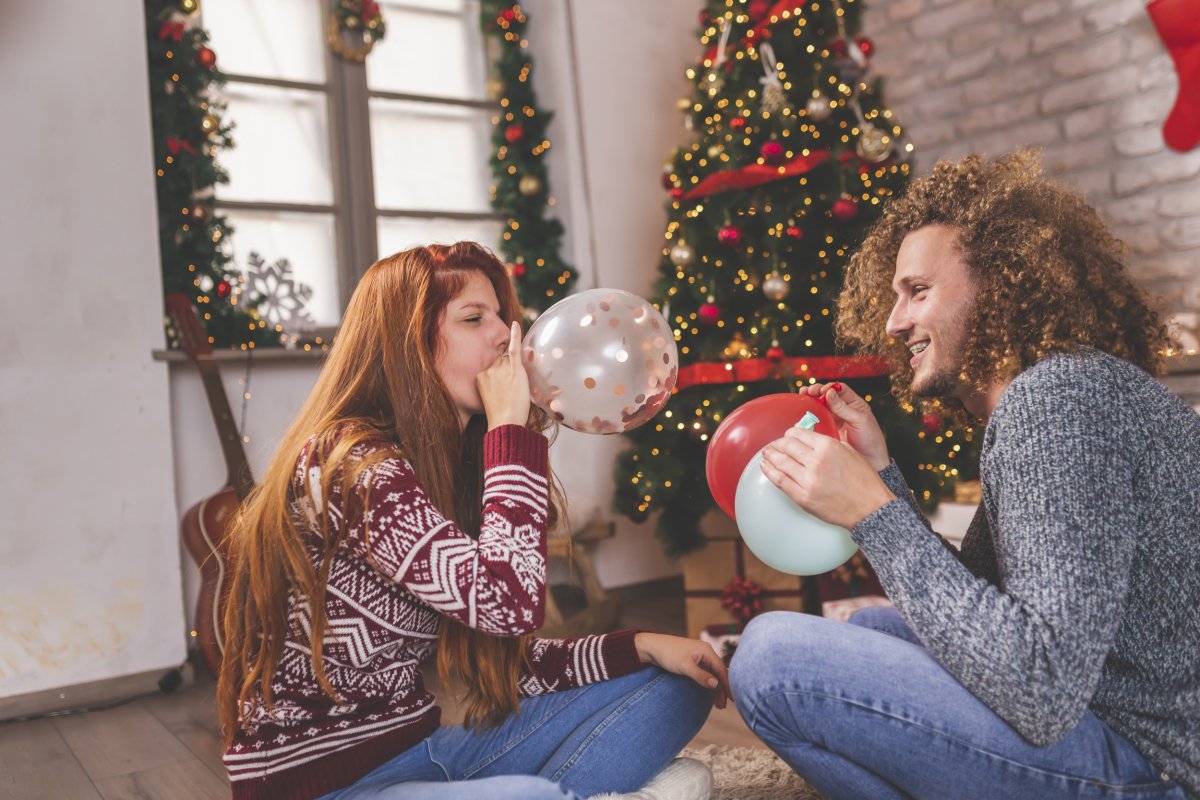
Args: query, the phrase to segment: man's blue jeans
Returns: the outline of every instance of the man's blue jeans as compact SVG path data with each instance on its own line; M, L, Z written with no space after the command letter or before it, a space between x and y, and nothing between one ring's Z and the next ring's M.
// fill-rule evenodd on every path
M578 688L522 700L519 714L510 717L497 727L478 732L459 726L443 726L426 740L391 759L349 787L326 795L321 800L567 800L607 792L627 792L640 788L659 771L689 742L707 719L714 695L689 679L651 667L631 674Z
M848 624L793 612L771 612L751 620L739 644L730 671L736 705L752 731L804 778L832 800L885 798L1023 800L1038 798L1102 798L1186 800L1182 788L1166 779L1125 740L1089 712L1063 740L1046 747L1034 747L953 678L925 650L894 608L868 608L856 613Z

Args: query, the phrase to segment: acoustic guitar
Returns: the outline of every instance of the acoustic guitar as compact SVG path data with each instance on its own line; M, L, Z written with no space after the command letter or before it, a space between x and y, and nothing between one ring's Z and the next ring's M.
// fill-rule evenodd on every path
M244 450L206 333L190 296L180 293L166 295L166 306L179 331L183 350L198 368L219 437L227 471L226 483L219 491L188 509L181 522L181 538L188 552L199 568L201 580L195 615L195 642L203 661L214 676L218 674L223 652L222 605L226 592L227 532L237 508L253 488L254 483Z

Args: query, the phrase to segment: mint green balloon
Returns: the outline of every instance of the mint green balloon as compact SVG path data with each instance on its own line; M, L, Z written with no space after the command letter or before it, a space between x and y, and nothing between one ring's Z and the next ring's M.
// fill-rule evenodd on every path
M834 569L849 559L858 549L845 528L827 523L806 512L770 481L761 470L762 450L747 463L739 480L735 498L736 521L746 546L764 563L781 572L797 575L815 575Z

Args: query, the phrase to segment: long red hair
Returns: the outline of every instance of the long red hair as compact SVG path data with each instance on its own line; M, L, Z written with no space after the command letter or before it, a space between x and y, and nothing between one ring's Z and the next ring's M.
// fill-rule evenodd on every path
M312 665L321 687L332 697L335 693L325 674L321 656L326 624L325 589L339 535L321 519L322 557L316 564L307 552L289 508L290 487L298 457L311 437L314 456L322 463L320 497L329 497L335 480L347 498L361 472L391 454L405 457L436 508L473 536L481 525L483 417L475 417L463 430L454 402L436 370L440 326L448 303L463 290L471 273L482 273L494 287L505 323L519 319L522 311L503 264L485 248L470 242L414 248L382 259L368 269L352 296L317 383L281 442L264 477L242 505L229 536L231 577L224 612L225 649L216 692L224 745L230 746L245 710L260 702L271 705L271 682L282 654L288 623L289 595L294 589L308 599L312 614ZM456 675L465 685L464 706L468 725L491 725L518 708L517 686L527 638L492 637L443 617L436 663L444 686ZM395 449L352 464L344 460L354 445L369 440L394 442ZM545 431L551 421L536 407L530 413L529 427ZM558 517L555 498L551 498L550 525Z

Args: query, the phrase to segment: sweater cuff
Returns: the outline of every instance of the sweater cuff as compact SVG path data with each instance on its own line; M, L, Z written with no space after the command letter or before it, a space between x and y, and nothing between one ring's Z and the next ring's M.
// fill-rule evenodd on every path
M637 653L635 642L635 636L643 631L639 629L626 629L604 635L601 647L601 655L605 669L610 679L634 672L646 666L640 660Z
M911 493L911 491L894 459L891 459L886 467L877 473L891 492L898 497Z
M909 503L901 497L897 497L879 508L866 517L850 531L851 538L862 548L873 562L880 557L886 558L890 553L900 550L906 545L905 529L911 529L924 534L927 530L922 520Z
M544 476L548 474L548 441L544 435L515 424L509 424L500 426L486 433L483 442L484 469L501 465L520 464L536 474Z

